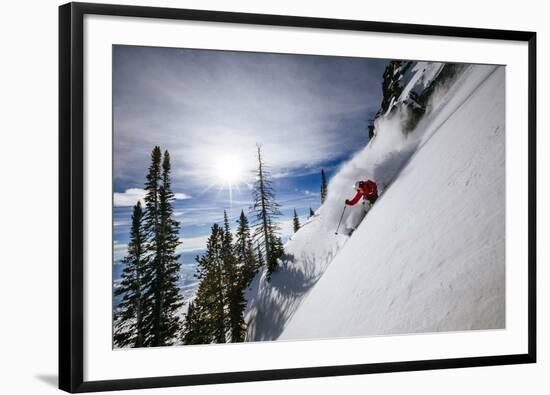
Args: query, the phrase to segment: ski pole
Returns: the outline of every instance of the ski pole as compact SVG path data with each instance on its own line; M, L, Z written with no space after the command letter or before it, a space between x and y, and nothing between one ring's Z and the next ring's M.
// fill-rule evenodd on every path
M338 224L335 234L337 235L338 233L339 228L346 208L346 205L344 205L344 207Z

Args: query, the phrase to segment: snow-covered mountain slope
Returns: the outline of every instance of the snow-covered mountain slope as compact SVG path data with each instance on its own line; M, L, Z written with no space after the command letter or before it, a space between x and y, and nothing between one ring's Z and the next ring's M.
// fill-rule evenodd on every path
M404 133L403 126L409 113L404 105L378 118L375 123L376 137L337 172L330 181L328 198L316 214L284 247L290 258L268 283L263 272L257 276L247 294L248 341L264 340L355 336L504 327L504 153L504 69L491 66L469 66L462 71L451 86L439 87L433 93L425 114L414 130ZM383 193L364 221L362 207L346 208L341 230L358 227L350 238L334 234L345 200L354 194L352 186L355 181L367 178L375 179ZM441 66L417 65L404 91L418 91L418 83L426 86L441 70ZM400 97L400 102L406 103L406 97Z
M456 90L452 91L453 98L420 125L426 132L410 160L334 260L287 325L279 338L286 339L389 334L436 331L503 328L505 324L504 171L505 150L504 137L504 68L477 67L470 70Z

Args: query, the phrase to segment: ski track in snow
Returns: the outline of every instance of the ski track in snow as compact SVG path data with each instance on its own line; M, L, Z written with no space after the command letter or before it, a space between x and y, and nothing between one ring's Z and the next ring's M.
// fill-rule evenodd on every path
M329 195L324 205L284 247L289 256L282 268L272 276L271 284L265 281L265 271L256 276L247 293L248 340L300 339L503 328L505 323L504 213L505 209L504 69L490 66L469 66L447 92L437 92L427 113L413 133L400 142L395 120L384 119L376 126L380 134L334 176L329 185ZM361 177L374 177L385 191L351 238L333 235L341 211L343 199L352 193L352 181ZM344 218L344 227L352 227L361 220L360 208L353 207Z

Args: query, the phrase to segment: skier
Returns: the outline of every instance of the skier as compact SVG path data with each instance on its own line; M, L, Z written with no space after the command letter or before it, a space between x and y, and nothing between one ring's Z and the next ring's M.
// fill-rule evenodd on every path
M356 191L356 195L350 200L346 198L345 203L335 234L340 234L338 233L345 212L346 206L353 206L358 203L361 198L363 198L362 202L364 213L363 212L363 218L378 198L378 189L377 185L375 181L368 179L370 180L364 181L359 181L355 182L354 186ZM347 229L347 232L343 232L350 237L355 230L355 228Z
M376 182L370 180L364 181L357 181L354 186L356 190L356 195L350 200L346 200L345 203L347 205L353 206L363 197L362 204L366 213L378 198L378 190ZM368 207L366 206L368 201Z

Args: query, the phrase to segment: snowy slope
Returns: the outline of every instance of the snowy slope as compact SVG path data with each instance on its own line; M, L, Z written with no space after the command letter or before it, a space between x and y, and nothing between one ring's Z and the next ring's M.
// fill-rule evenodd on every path
M339 250L348 238L344 236L335 236L333 232L325 232L318 214L308 220L296 234L285 245L285 252L287 256L284 264L278 271L272 274L271 282L267 282L265 269L256 276L249 289L246 296L248 304L245 318L248 326L247 341L273 340L278 338L289 319L297 309L303 299L315 285Z
M360 153L335 176L328 189L333 191L360 175L375 176L380 164L386 164L379 170L381 178L393 176L393 181L351 238L343 246L285 325L279 339L334 337L495 328L503 328L505 323L504 208L504 165L505 155L504 132L504 69L487 66L470 66L448 92L436 94L432 107L413 133L417 138L399 143L395 122L382 118L377 139L385 135L392 143L379 143L383 148L376 149L374 142ZM330 196L320 211L319 229L328 236L338 214L336 208L343 196ZM356 213L347 219L349 227L357 217ZM391 153L386 148L390 146L401 147Z
M246 295L248 303L246 313L247 341L422 332L427 331L496 328L504 326L504 69L490 66L469 66L463 70L451 86L438 87L433 95L425 115L412 132L403 133L403 125L409 112L403 105L376 120L376 137L339 170L330 181L328 198L317 213L285 246L288 258L268 284L263 271L257 275ZM334 234L346 198L353 196L353 182L368 178L376 179L383 194L362 223L363 212L359 205L346 208L341 231L359 226L351 238ZM421 91L441 72L441 64L419 63L413 69L404 91ZM407 95L401 95L399 102L407 102Z
M273 275L270 284L266 281L265 270L257 275L246 294L247 306L245 317L247 324L247 340L253 341L277 339L294 313L348 239L345 235L334 236L334 231L342 209L342 203L347 196L329 191L340 191L345 194L354 193L348 188L358 179L368 175L379 181L381 190L389 182L414 150L410 140L404 141L401 131L401 120L407 113L408 92L425 89L441 71L443 64L419 62L405 75L406 86L398 101L388 108L395 108L395 114L390 121L385 117L383 122L388 123L385 128L377 122L377 127L385 132L359 153L338 175L331 180L327 201L320 210L322 214L317 213L285 246L285 251L289 255L282 267ZM343 234L363 217L361 210L348 208L341 230Z

